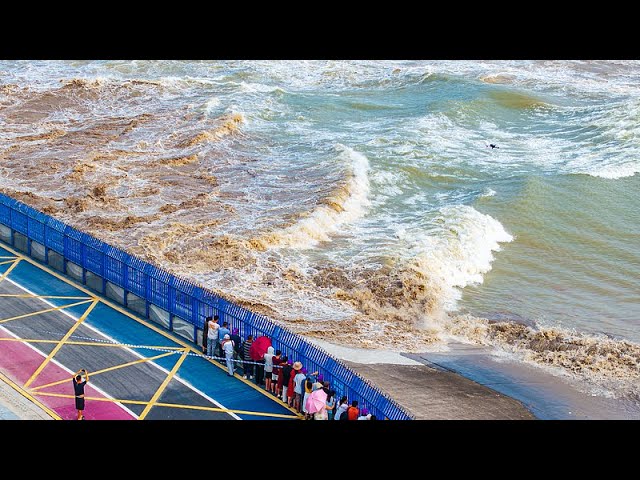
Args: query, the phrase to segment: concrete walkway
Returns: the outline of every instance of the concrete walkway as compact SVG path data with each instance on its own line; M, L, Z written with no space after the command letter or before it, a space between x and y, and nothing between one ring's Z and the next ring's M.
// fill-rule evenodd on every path
M518 401L479 384L456 373L444 370L440 370L424 365L368 364L346 362L349 366L374 383L391 396L401 405L409 410L419 420L443 420L447 419L466 420L507 420L536 419L533 415Z
M21 394L7 382L10 382L6 377L0 376L0 420L53 420L53 418L45 411Z

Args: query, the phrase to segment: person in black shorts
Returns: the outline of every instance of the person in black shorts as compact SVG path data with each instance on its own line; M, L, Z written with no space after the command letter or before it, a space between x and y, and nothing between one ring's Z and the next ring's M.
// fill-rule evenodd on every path
M77 410L77 420L84 420L83 411L85 407L84 388L88 381L89 377L88 373L84 368L74 374L73 381L75 398L75 407Z

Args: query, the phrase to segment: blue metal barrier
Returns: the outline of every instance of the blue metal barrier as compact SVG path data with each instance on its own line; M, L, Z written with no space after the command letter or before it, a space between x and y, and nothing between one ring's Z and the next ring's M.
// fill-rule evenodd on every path
M268 318L233 303L216 293L190 281L171 274L157 266L124 252L6 195L0 193L0 223L11 229L10 244L14 245L16 231L27 238L27 254L31 256L31 241L45 246L45 263L51 250L62 256L64 261L62 265L65 273L67 261L82 267L82 282L87 284L87 271L92 278L102 279L102 295L108 281L124 290L123 301L126 306L130 294L137 296L145 312L145 317L150 318L149 306L154 305L169 313L169 326L171 330L173 315L194 325L193 342L197 342L198 330L202 330L205 316L219 315L221 323L227 320L232 328L239 328L241 338L249 335L270 337L274 348L280 350L293 361L301 361L310 372L317 371L330 381L338 396L347 395L350 400L358 400L361 407L365 407L380 419L405 420L414 418L388 396L348 367L344 363L285 327L275 323Z

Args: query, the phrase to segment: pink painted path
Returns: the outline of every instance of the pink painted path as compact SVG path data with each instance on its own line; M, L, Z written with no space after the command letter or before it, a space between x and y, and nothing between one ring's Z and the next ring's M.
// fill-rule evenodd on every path
M22 387L46 357L43 353L38 352L29 346L19 342L5 341L0 341L0 371L18 385ZM70 374L62 368L50 361L30 387L34 387L64 379L68 381L62 384L43 388L42 392L74 395L72 379ZM136 418L113 402L109 402L86 400L84 413L86 420L132 420ZM29 393L65 420L75 420L77 416L74 399L37 395L38 391ZM85 388L85 396L107 398L103 394L98 392L89 382ZM0 338L13 338L5 331L0 329Z

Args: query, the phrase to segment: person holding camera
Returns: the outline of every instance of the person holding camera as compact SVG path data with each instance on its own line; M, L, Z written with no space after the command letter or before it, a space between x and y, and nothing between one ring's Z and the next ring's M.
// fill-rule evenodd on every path
M86 369L82 369L74 374L73 380L75 399L75 406L77 410L77 420L84 420L83 411L85 407L84 388L88 381L89 377L88 373Z

